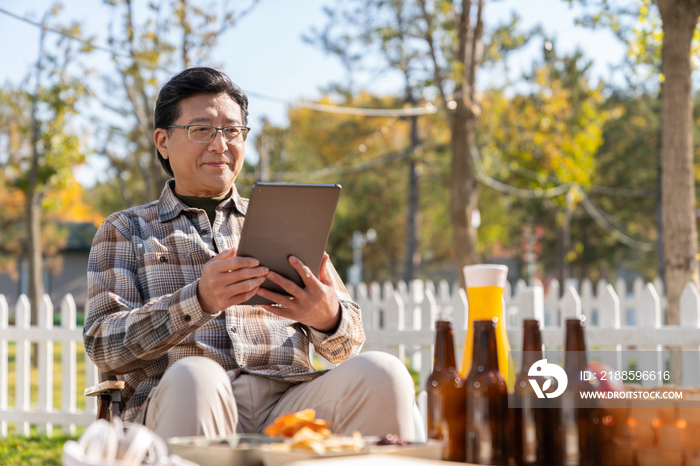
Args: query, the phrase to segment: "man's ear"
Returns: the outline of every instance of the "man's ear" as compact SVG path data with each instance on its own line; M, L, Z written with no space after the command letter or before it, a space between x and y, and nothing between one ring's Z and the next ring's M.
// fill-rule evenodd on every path
M157 128L154 133L154 141L157 148L161 155L165 159L169 159L168 150L168 130L163 128Z

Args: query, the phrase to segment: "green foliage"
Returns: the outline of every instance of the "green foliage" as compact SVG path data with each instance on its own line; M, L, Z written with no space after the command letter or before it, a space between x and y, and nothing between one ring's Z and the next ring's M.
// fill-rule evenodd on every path
M114 54L113 59L116 73L105 78L105 93L111 97L104 102L106 108L116 119L96 121L100 139L104 142L97 151L109 161L108 180L96 186L92 191L98 210L106 215L115 211L150 202L158 197L168 177L156 157L156 148L153 140L154 126L154 108L159 89L177 70L202 65L212 65L210 56L221 35L236 24L249 10L236 10L226 2L204 2L192 0L173 0L150 3L145 16L133 16L131 3L118 0L105 0L113 11L113 22L108 29L110 33L108 42L113 49L129 51L128 58Z
M483 205L486 228L491 237L480 237L481 241L511 238L503 244L517 247L524 230L530 225L543 227L541 258L546 270L562 267L554 261L566 215L571 215L572 245L563 259L580 272L601 266L594 257L589 255L590 241L607 237L579 206L581 195L596 181L598 152L603 140L604 126L609 117L609 112L603 104L602 83L596 88L590 88L585 72L591 64L583 61L581 52L559 58L553 50L545 50L545 61L535 66L533 72L526 79L531 91L510 97L502 90L487 91L482 98L483 113L478 127L483 166L488 175L505 183L543 196L550 190L569 185L559 195L536 199L513 198L490 207ZM501 220L488 226L491 217ZM503 197L497 193L491 193L495 197Z
M68 437L58 434L51 437L39 436L35 433L29 437L23 437L11 436L4 439L0 439L0 463L6 466L45 465L61 466L61 457L64 443L68 440L75 440L77 437Z
M603 134L604 142L601 146L596 157L598 169L593 180L596 185L611 187L617 190L617 195L611 195L605 191L590 192L591 199L602 211L613 213L615 226L633 237L652 242L658 241L657 227L660 143L660 122L661 102L655 95L615 92L606 100L605 107L611 116L604 125ZM588 242L586 254L588 263L597 263L600 269L610 271L620 268L636 271L649 280L658 275L657 252L643 253L622 245L608 236L583 232ZM590 225L589 230L595 231L598 225Z
M255 142L259 151L266 150L270 157L270 181L325 182L340 183L343 188L327 249L339 273L344 276L347 268L352 262L351 237L354 230L366 231L372 227L378 232L378 242L365 245L365 279L370 280L392 280L400 274L404 253L408 167L401 157L385 157L400 154L409 146L408 132L410 127L407 121L396 119L330 115L306 109L293 109L289 111L289 126L281 129L265 122L262 134ZM396 108L396 99L389 97L383 99L367 94L361 94L343 105L380 108ZM244 196L249 190L249 186L259 178L259 171L247 165L236 184Z
M72 202L83 205L75 199L69 199L63 194L77 191L71 169L83 163L88 152L81 143L81 136L73 125L81 104L88 99L89 93L81 79L72 74L76 69L81 76L86 72L75 63L75 54L84 53L88 39L82 44L60 38L47 44L43 31L36 67L31 79L18 86L6 85L0 89L0 159L3 163L0 168L0 219L5 227L0 235L0 270L16 275L16 262L28 248L25 220L29 203L34 199L43 211L42 244L37 245L49 259L48 268L53 272L60 267L60 259L52 258L65 242L67 232L52 222L51 215L70 210ZM81 37L81 28L77 22L66 26L50 24L61 9L56 3L50 12L45 15L43 22L47 27Z
M592 28L606 27L611 31L627 46L627 58L628 66L626 71L632 76L639 78L639 84L648 81L658 84L665 80L661 74L661 52L663 40L662 20L656 2L652 0L638 0L631 2L618 2L607 0L597 0L591 2L587 0L565 0L571 3L581 3L586 7L583 15L577 19L577 23ZM697 56L700 52L700 29L696 28L694 34L691 46L691 56ZM658 85L653 88L658 91Z

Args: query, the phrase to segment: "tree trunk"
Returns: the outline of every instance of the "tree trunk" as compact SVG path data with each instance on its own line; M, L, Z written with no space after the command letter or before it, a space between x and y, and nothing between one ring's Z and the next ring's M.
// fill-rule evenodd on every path
M30 321L31 325L38 325L38 313L43 297L44 290L42 277L43 273L42 243L41 238L42 190L39 184L39 164L40 154L39 150L40 132L40 123L37 115L39 94L41 90L41 75L43 67L44 45L46 30L43 26L46 22L48 16L44 15L39 44L39 52L35 70L36 88L31 100L32 148L32 154L26 196L26 219L27 239L26 254L28 261L29 298L31 306L31 312ZM32 343L32 351L34 355L38 355L38 343ZM32 363L33 367L38 367L38 357L32 357Z
M664 237L664 264L668 301L667 318L668 324L675 325L680 323L679 299L686 282L698 280L697 241L693 160L691 72L690 45L700 12L700 1L678 0L659 0L658 4L663 20L662 72L664 76L662 95L662 218Z
M680 296L685 285L691 280L698 284L697 237L693 162L692 107L690 45L700 12L700 0L657 0L663 23L662 70L664 78L662 89L662 217L664 240L664 264L668 304L665 321L670 325L680 325ZM682 364L680 351L671 354L670 374L672 383L682 383Z
M38 312L43 296L43 285L42 278L43 268L41 230L42 196L39 184L39 164L40 154L39 150L40 132L40 123L37 115L39 94L41 90L41 76L43 67L44 43L46 29L42 26L40 36L38 57L35 72L36 87L31 99L31 125L32 154L26 196L26 223L27 237L26 256L28 261L29 277L29 298L31 306L31 324L38 325ZM46 23L47 15L42 21L42 25Z
M473 114L462 102L458 102L453 121L451 143L452 141L452 150L451 209L451 215L457 264L457 273L461 286L466 287L462 270L464 266L478 263L478 256L476 251L477 239L477 232L472 223L472 214L478 203L478 188L475 175L471 151L475 140L475 119Z
M42 278L43 268L42 252L41 229L41 200L40 196L35 187L27 194L26 222L28 235L27 240L27 249L29 278L29 298L31 305L31 321L32 325L38 325L38 311L42 301L44 291Z

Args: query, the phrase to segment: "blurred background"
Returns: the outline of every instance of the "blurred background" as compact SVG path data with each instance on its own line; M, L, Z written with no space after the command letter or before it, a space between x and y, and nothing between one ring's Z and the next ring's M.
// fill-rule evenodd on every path
M472 2L466 20L457 2L326 0L197 1L193 0L132 1L0 2L0 188L0 290L12 309L21 292L37 297L42 290L56 300L71 292L80 310L85 301L87 257L94 232L108 214L157 199L167 177L154 156L152 112L158 90L172 75L189 66L206 65L222 69L250 96L246 164L235 185L244 197L258 180L341 183L343 191L327 249L338 271L349 283L422 279L458 281L462 264L480 262L508 264L510 280L623 279L664 277L661 235L661 16L652 1L586 2L551 0ZM697 65L696 41L692 43L691 64Z

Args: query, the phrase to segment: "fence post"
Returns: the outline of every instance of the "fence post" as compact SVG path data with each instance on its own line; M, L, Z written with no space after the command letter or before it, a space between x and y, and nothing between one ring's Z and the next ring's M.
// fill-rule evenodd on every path
M355 295L353 298L360 308L364 328L367 330L371 330L376 328L374 321L374 314L371 303L368 298L367 286L364 282L360 282L355 290Z
M569 284L563 297L560 302L561 324L564 328L566 319L570 319L579 318L581 315L581 300L573 284Z
M635 293L635 297L637 304L639 327L652 328L661 328L661 319L660 300L655 288L651 283L647 283L642 289L640 295ZM654 348L655 352L645 358L640 358L640 371L664 371L662 356L662 346L657 344L647 344L645 348ZM663 381L655 380L642 380L642 385L646 387L660 386Z
M405 328L404 315L404 302L399 293L391 288L391 284L385 284L385 299L383 302L383 306L385 314L385 329L388 331L403 331ZM405 346L402 342L396 345L389 345L386 351L397 357L404 363L405 357Z
M21 412L28 412L30 408L30 344L29 340L25 338L21 338L16 341L15 365L16 369L16 373L15 410ZM14 325L19 329L30 330L31 305L27 296L22 294L18 300L15 310L16 320ZM28 422L19 422L15 424L16 434L22 436L26 437L30 435L30 427Z
M560 288L559 282L554 278L549 284L547 288L547 292L545 298L545 320L544 325L547 327L559 327L564 324L559 321L560 315L559 310Z
M373 318L374 328L377 329L384 328L385 322L383 309L381 308L382 294L382 288L380 284L376 282L372 282L370 285L371 294L370 295L371 303L373 311Z
M48 413L53 410L53 359L54 351L52 339L38 342L39 396L39 412ZM44 294L38 313L38 320L39 328L49 330L53 329L53 319L54 307L48 294ZM38 433L51 437L53 432L53 427L52 423L42 423L37 426Z
M527 287L521 291L519 300L517 304L519 309L516 329L522 329L522 321L525 319L535 319L539 321L541 325L543 324L544 314L544 289L540 286L530 286L532 287Z
M700 294L695 284L691 280L685 286L680 299L681 323L681 327L688 328L700 328ZM700 385L700 363L698 350L700 347L695 345L692 352L683 352L683 385L688 386L696 386Z
M425 298L425 289L423 280L413 279L406 285L406 291L404 300L405 320L405 326L407 330L421 331L421 305ZM417 345L407 344L405 347L406 354L412 368L422 374L423 361L421 348ZM405 282L400 281L399 286Z
M618 277L615 282L614 288L620 302L620 308L621 326L628 326L634 324L631 318L632 316L628 314L628 310L627 283L622 277Z
M598 315L599 322L598 326L601 328L611 328L620 329L620 301L612 285L608 284L598 294ZM627 366L623 364L621 343L615 344L615 354L608 357L607 353L603 358L605 363L610 365L620 371L624 370Z
M8 356L9 358L7 338L0 338L0 411L6 411L8 408ZM6 299L4 295L0 294L0 330L7 330L9 321L9 307ZM8 436L7 421L0 421L0 438L4 438Z
M663 280L658 276L651 281L653 285L656 290L660 300L660 306L662 318L662 323L666 322L665 321L665 314L667 307L667 297L665 291L665 286Z
M450 304L452 298L451 294L450 285L446 280L442 279L438 283L436 294L436 297L440 307L440 319L454 319L454 312L451 303Z
M434 282L431 280L426 280L425 283L425 289L431 291L434 297L436 294L436 288Z
M588 325L593 325L593 311L595 303L594 304L595 298L593 292L593 285L590 279L586 278L581 283L579 296L581 301L581 313L586 317L586 321Z
M76 368L76 343L73 341L63 341L62 346L62 397L61 410L65 413L75 413L77 409L76 396L76 377L77 373ZM61 327L72 330L76 329L76 307L72 296L68 293L61 303ZM76 431L75 424L63 425L63 432L67 435L75 435Z
M636 277L632 284L631 295L631 304L633 304L629 307L633 309L634 321L631 325L640 325L639 315L640 311L640 307L645 304L643 300L642 295L645 289L645 285L644 280L640 277Z
M414 330L420 330L422 326L421 305L425 298L425 289L424 282L421 280L415 279L410 282L405 299L406 313L406 328Z
M601 316L602 310L602 301L603 296L607 293L607 288L609 284L605 278L601 278L596 282L594 305L593 310L595 313L592 312L592 317L596 325L600 325ZM617 299L619 309L619 298L618 301Z
M691 281L686 284L683 290L680 300L681 320L681 327L692 328L696 328L700 327L700 294L694 283Z
M465 289L455 284L452 300L453 317L455 333L456 360L457 366L461 368L461 363L463 356L467 330L469 319L469 309L467 295Z
M421 330L426 331L434 331L435 327L435 321L437 317L437 306L433 289L426 287L423 301L421 305ZM432 359L434 348L434 344L421 347L420 351L421 357L419 388L424 387L432 370Z

